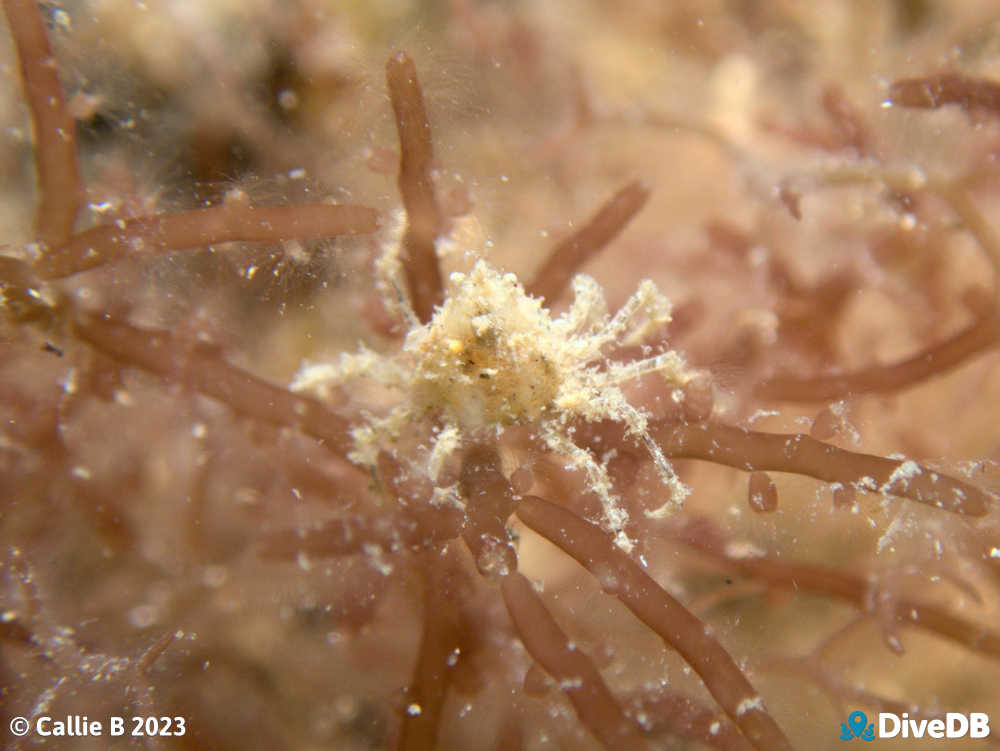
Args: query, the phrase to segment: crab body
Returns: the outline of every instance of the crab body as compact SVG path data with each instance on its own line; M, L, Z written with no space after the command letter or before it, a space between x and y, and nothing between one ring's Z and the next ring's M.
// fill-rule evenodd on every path
M560 376L552 345L561 332L539 300L528 297L513 274L500 274L481 260L468 275L457 273L451 275L452 292L428 324L412 330L405 341L404 354L414 362L413 391L414 406L431 411L440 410L447 421L468 429L531 423L551 413L560 392Z

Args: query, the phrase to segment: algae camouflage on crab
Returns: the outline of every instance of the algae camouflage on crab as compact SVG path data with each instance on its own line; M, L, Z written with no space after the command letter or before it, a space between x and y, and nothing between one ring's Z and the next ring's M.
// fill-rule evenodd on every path
M382 417L354 431L355 445L351 460L375 468L380 453L400 439L400 433L420 417L441 415L442 422L424 456L414 457L413 471L427 466L427 479L436 484L446 462L468 444L499 439L508 425L535 425L544 448L563 456L568 468L585 473L589 490L602 499L604 521L626 553L634 546L623 530L629 517L614 495L606 467L587 450L574 444L567 429L574 420L623 422L627 434L648 449L663 480L669 504L679 504L688 492L647 431L648 414L630 405L618 385L648 373L660 373L676 391L678 403L683 401L683 387L696 377L676 352L666 352L625 364L598 365L603 350L669 322L669 303L648 281L610 318L600 287L593 279L579 275L574 280L574 300L566 315L553 320L541 301L528 296L513 274L502 274L480 259L468 275L455 272L449 277L452 290L427 324L417 324L406 334L402 361L380 357L366 350L355 356L341 356L339 365L311 365L301 369L291 388L324 392L349 377L368 376L402 391L408 401ZM435 488L435 497L451 495L461 505L457 488ZM404 318L416 322L415 312L406 308ZM388 288L400 289L400 279L387 281Z
M777 748L835 745L852 710L933 719L948 711L988 711L997 704L997 527L993 477L997 243L991 223L991 81L976 65L971 3L930 4L895 19L873 8L841 10L842 28L813 10L771 7L760 17L703 5L698 24L679 9L581 3L571 20L457 2L446 10L205 4L193 15L172 4L72 4L63 8L4 0L11 36L2 159L25 178L5 185L0 459L3 463L3 687L9 716L184 716L188 735L144 742L182 748ZM960 74L934 75L935 48L968 50ZM387 50L421 22L435 53L407 41L418 62ZM844 54L861 32L876 56ZM949 162L935 160L934 139L946 140Z

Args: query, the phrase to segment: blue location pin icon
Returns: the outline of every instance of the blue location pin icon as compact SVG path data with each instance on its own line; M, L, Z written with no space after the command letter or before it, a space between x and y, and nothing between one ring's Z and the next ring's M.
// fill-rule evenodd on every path
M863 712L855 711L848 716L848 723L852 731L854 736L859 738L863 736L867 722L867 717Z

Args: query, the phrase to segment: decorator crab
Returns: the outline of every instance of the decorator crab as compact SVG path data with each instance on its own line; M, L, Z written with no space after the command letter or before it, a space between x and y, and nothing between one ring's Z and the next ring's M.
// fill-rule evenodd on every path
M321 393L350 377L371 377L404 393L404 403L353 431L355 446L350 459L374 469L378 455L424 418L440 418L430 445L412 461L412 469L425 466L428 478L437 483L446 460L464 445L499 438L509 425L533 425L543 446L566 457L569 467L585 472L589 486L603 501L605 522L624 551L633 547L624 531L628 513L617 503L605 466L587 450L574 444L569 427L573 419L621 421L628 437L647 448L674 504L689 493L649 434L647 414L629 403L618 385L650 372L660 373L675 389L679 401L694 374L677 352L669 351L628 363L603 363L604 353L611 346L640 341L647 332L670 322L670 304L649 280L612 316L608 315L601 287L590 277L578 274L573 281L574 301L566 313L554 319L539 299L530 297L513 274L499 272L480 259L469 274L451 273L445 299L426 324L420 324L404 295L403 313L414 325L407 334L400 356L387 358L365 350L355 355L342 355L338 365L312 365L302 368L291 388ZM382 285L394 292L404 289L400 275ZM455 486L448 495L459 498Z

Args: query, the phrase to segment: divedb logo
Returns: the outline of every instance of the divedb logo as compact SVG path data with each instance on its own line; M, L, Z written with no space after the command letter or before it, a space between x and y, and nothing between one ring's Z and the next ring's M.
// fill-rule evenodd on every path
M949 739L966 738L980 739L990 736L989 717L986 713L947 713L944 718L926 719L913 719L907 714L879 713L876 723L869 723L866 714L860 711L854 711L849 716L847 722L841 723L841 739L846 741L858 738L864 741L871 741L876 738L915 738Z

